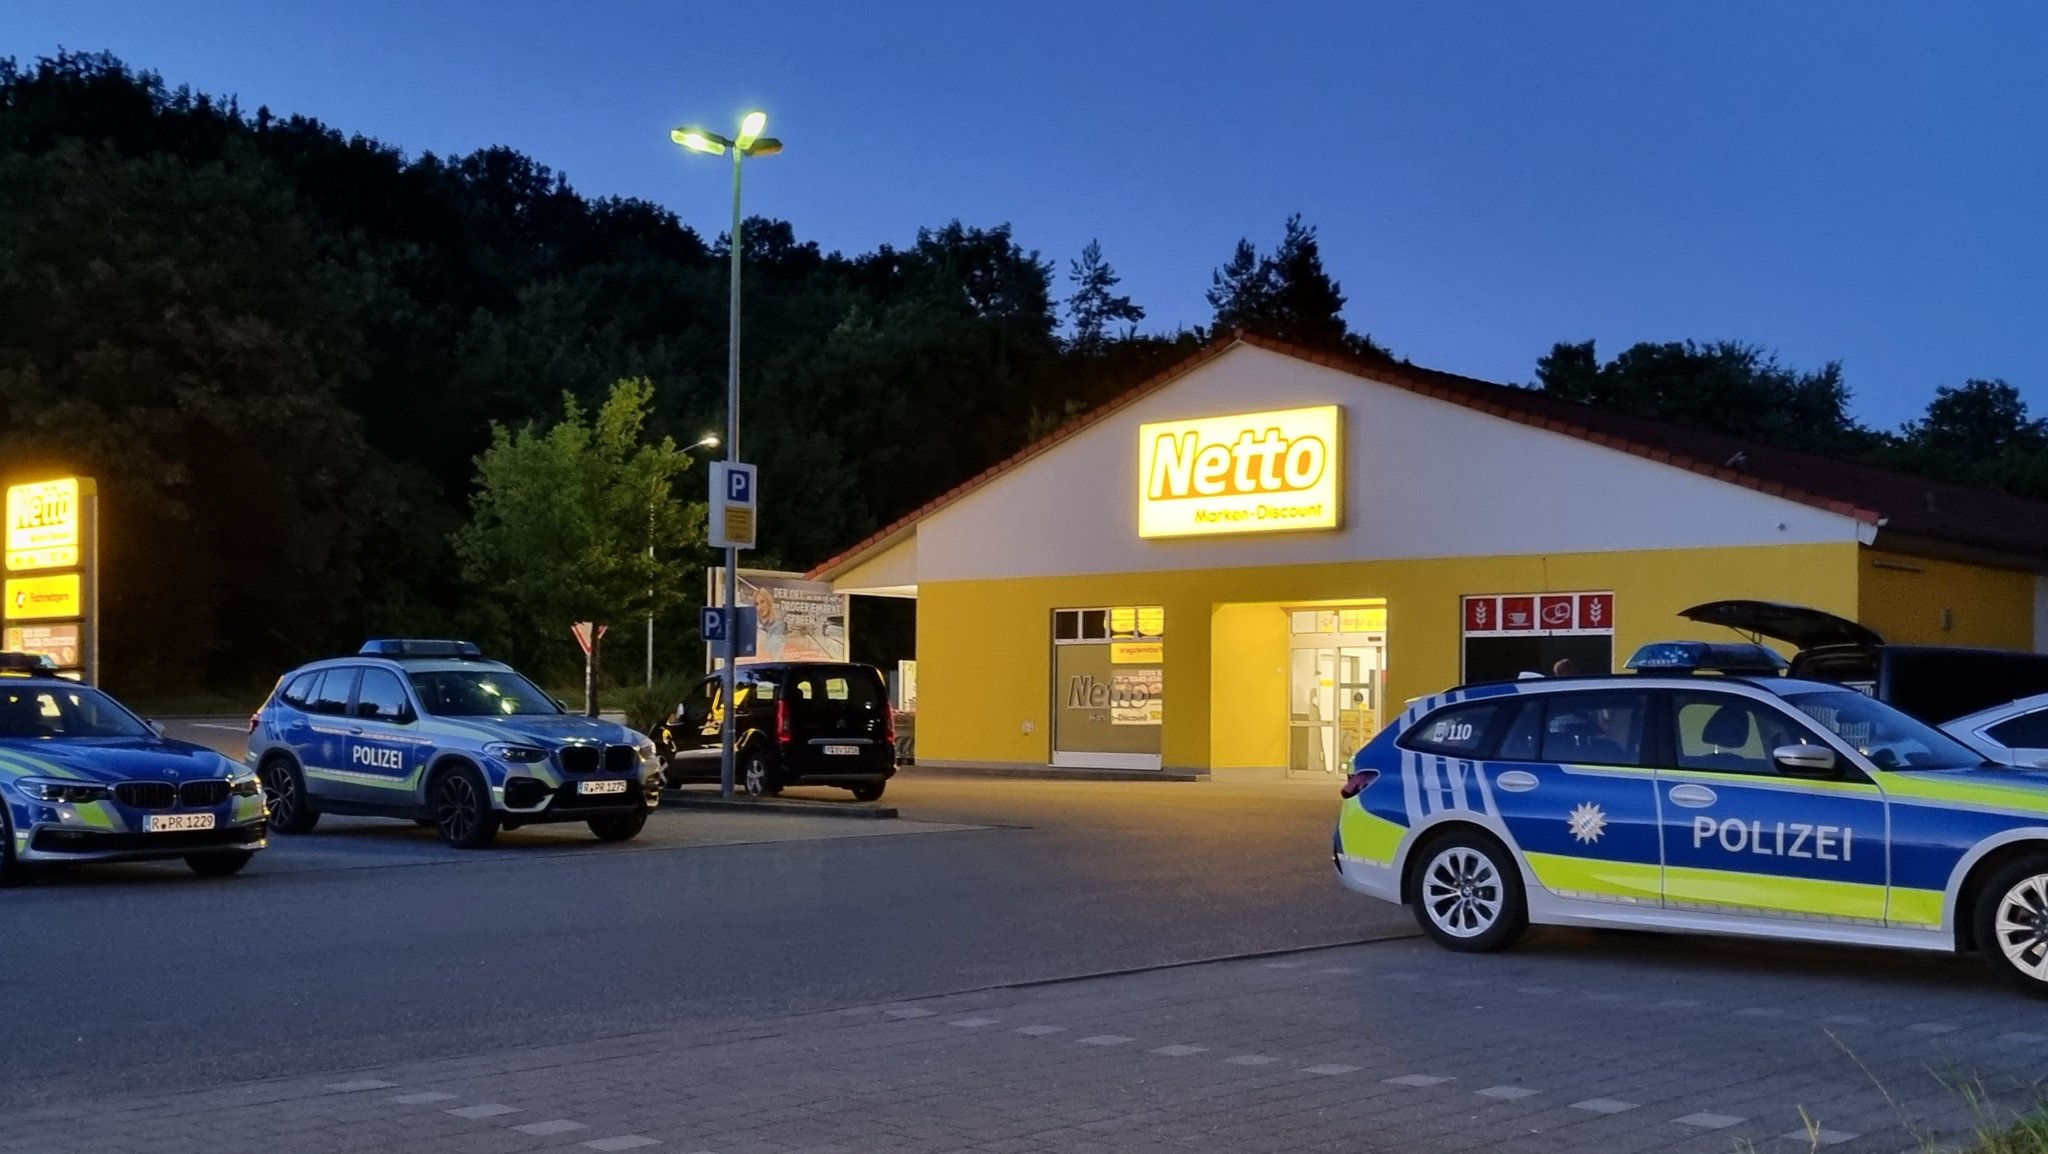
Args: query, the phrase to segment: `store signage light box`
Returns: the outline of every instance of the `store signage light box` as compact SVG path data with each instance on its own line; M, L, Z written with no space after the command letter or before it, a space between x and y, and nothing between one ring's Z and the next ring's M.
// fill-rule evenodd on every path
M61 479L9 487L7 494L6 568L15 571L76 567L79 563L80 525L80 481L75 476Z
M1140 425L1139 536L1159 538L1331 529L1341 525L1342 467L1342 415L1340 407L1332 405L1219 417L1151 423Z

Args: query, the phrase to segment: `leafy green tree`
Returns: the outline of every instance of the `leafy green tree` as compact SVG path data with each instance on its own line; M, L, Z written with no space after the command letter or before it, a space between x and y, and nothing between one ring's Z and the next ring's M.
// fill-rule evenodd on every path
M465 579L485 596L508 648L536 668L560 668L569 624L584 620L605 624L667 613L682 603L691 568L678 560L693 555L703 541L703 507L678 497L675 484L689 466L689 457L668 437L650 443L643 435L655 388L645 378L615 382L603 404L591 415L572 397L565 397L562 417L549 428L492 426L490 447L477 458L472 520L453 536Z
M1067 302L1067 310L1074 332L1073 345L1077 350L1090 353L1098 351L1112 337L1114 324L1126 324L1125 337L1135 336L1135 324L1143 319L1146 311L1128 296L1112 291L1121 280L1103 256L1099 240L1091 240L1077 260L1070 262L1069 282L1075 287Z
M2032 417L2018 389L2003 380L1972 379L1959 386L1940 386L1921 419L1903 425L1895 442L1881 455L1890 464L1946 480L2004 490L2048 501L2048 419Z
M1638 343L1603 365L1590 341L1577 344L1560 343L1537 362L1537 385L1548 393L1606 408L1785 447L1852 456L1874 451L1882 439L1855 421L1848 411L1850 393L1838 362L1831 362L1814 371L1791 370L1762 348L1733 342Z

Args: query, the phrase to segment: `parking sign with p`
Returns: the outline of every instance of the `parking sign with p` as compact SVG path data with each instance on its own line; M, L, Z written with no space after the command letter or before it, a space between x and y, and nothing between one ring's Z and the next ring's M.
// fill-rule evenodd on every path
M757 532L756 524L757 496L756 469L752 465L735 462L722 462L711 465L711 498L709 512L709 541L714 547L750 549L755 547Z

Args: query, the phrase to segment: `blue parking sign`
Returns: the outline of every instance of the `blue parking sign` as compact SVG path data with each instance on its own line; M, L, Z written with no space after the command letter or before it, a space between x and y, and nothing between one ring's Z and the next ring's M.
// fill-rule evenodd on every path
M726 497L728 502L740 505L749 505L753 504L752 491L753 472L749 468L728 467L725 472L727 492Z
M700 636L705 643L721 643L725 641L725 613L721 607L705 606L700 609Z

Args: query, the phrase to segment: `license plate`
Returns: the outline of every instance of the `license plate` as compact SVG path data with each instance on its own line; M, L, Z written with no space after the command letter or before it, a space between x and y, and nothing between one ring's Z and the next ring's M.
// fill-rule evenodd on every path
M823 752L827 755L836 756L855 756L860 752L860 748L856 746L844 745L828 745L823 748Z
M214 829L216 824L215 815L211 813L194 813L188 814L147 815L145 819L145 831L152 832L202 831Z
M622 794L627 792L628 784L624 779L587 780L578 784L578 793L584 795Z

